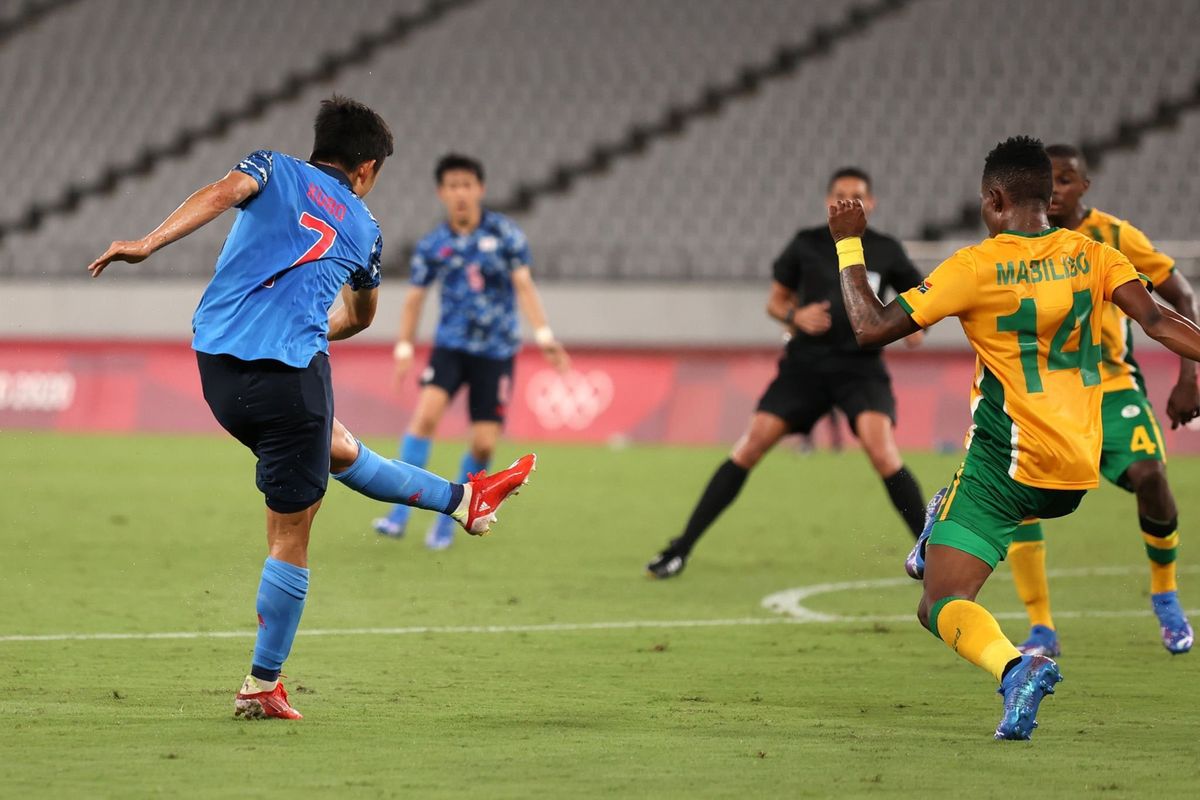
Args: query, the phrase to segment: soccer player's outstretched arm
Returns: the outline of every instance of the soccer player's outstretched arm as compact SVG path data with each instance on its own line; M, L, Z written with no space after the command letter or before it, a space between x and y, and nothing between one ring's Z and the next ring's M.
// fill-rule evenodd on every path
M871 287L867 278L861 238L866 229L866 211L860 200L841 200L828 208L829 229L838 247L841 286L847 312L858 343L862 346L877 346L887 344L917 332L921 328L895 300L884 305Z
M559 372L566 373L570 367L570 359L561 343L557 341L548 325L546 313L532 276L531 267L524 265L512 271L512 281L519 307L534 330L536 342L546 358Z
M114 241L103 254L87 267L93 277L98 277L111 262L139 263L161 248L188 235L214 219L227 210L245 201L259 191L259 182L242 171L232 170L223 178L200 189L191 195L154 230L141 239L128 241Z
M1200 327L1176 312L1156 303L1140 281L1134 280L1122 284L1112 292L1112 300L1122 311L1139 324L1148 335L1182 357L1195 361L1200 359Z

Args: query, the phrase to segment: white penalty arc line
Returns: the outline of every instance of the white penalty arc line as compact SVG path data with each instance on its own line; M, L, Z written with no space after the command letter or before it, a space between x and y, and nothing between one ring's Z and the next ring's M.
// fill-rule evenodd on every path
M907 621L915 618L915 614L893 615L845 615L815 611L805 606L804 601L816 596L837 592L892 588L907 585L920 585L908 577L897 577L816 584L777 592L763 599L761 606L798 622L812 623L887 622ZM1047 570L1047 578L1107 577L1139 574L1143 569L1130 566ZM1083 611L1055 611L1054 616L1064 618L1114 618L1148 616L1151 610L1087 610ZM998 619L1025 619L1025 612L999 612L992 615ZM1190 573L1200 571L1200 567L1179 567L1179 572ZM1188 615L1200 613L1195 610L1187 610Z
M762 606L783 616L733 618L698 620L642 620L475 626L422 626L299 630L296 635L308 637L351 636L403 636L408 635L540 633L656 629L672 629L841 623L846 624L908 622L915 620L915 614L875 615L840 615L814 611L803 606L802 601L815 596L834 592L892 588L908 585L915 587L919 584L905 577L816 584L776 593L764 598ZM204 631L92 633L22 634L0 635L0 643L68 642L81 641L138 641L254 638L257 632L252 629L233 631ZM1050 570L1047 576L1052 578L1120 576L1133 574L1139 570L1129 567L1101 567L1067 570ZM1056 611L1055 616L1065 618L1117 618L1150 616L1150 610L1094 610L1090 611ZM1024 619L1024 612L1001 612L993 615L1000 619ZM1184 572L1200 572L1198 568L1180 568ZM1200 615L1200 610L1188 610L1189 614Z

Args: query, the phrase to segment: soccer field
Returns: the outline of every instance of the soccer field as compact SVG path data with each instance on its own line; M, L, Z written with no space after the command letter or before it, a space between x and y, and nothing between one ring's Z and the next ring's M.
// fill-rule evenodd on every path
M918 585L898 580L910 541L861 455L777 453L766 461L679 580L657 583L642 578L642 565L677 529L722 453L718 449L542 447L535 482L503 513L495 534L433 554L421 546L426 520L418 517L406 541L381 540L367 526L380 507L334 484L314 527L312 586L300 635L285 671L301 723L234 721L231 698L247 668L254 634L254 597L265 547L251 456L224 438L75 436L6 432L0 441L6 497L0 510L0 725L0 795L66 797L529 796L1011 796L1032 787L1049 796L1180 796L1200 782L1200 749L1195 716L1200 655L1168 656L1149 610L1145 561L1131 498L1108 486L1091 494L1076 517L1047 525L1050 566L1067 573L1052 582L1067 679L1041 709L1042 727L1029 744L991 740L1001 705L991 678L957 658L914 622ZM1187 607L1200 607L1191 521L1200 517L1200 461L1178 459L1170 467L1183 518L1182 593ZM802 602L822 620L788 625L762 599L783 590L850 581L862 584L815 591ZM955 457L927 455L909 459L928 493L953 472ZM1021 610L1004 567L982 597L1000 613ZM435 447L434 469L450 473L460 447ZM1011 637L1025 633L1016 614L1003 620Z

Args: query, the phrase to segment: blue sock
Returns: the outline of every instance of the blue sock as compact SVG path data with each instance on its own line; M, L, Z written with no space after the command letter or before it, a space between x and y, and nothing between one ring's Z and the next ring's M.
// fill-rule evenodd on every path
M460 466L460 473L458 479L460 483L467 483L469 473L476 473L488 468L490 462L482 462L475 459L469 448L463 455Z
M257 609L259 625L253 658L251 673L254 677L269 681L277 680L283 664L290 652L303 610L309 581L309 570L269 557L265 561L257 597Z
M342 473L332 475L335 479L352 489L372 499L408 505L449 514L457 508L463 497L463 488L461 484L452 484L444 479L417 467L398 461L384 459L359 442L359 454L353 464Z
M404 462L423 469L429 460L432 443L430 439L416 436L412 434L407 434L402 438L399 459ZM393 507L388 515L390 521L402 527L406 525L411 512L411 506L398 504Z

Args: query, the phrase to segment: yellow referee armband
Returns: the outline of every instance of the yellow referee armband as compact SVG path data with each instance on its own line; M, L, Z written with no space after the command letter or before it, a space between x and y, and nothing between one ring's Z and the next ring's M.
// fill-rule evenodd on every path
M836 242L836 247L839 263L839 271L858 265L865 265L864 251L861 237L847 237Z

